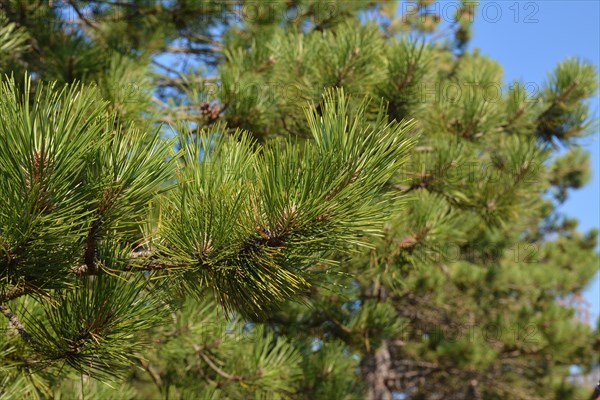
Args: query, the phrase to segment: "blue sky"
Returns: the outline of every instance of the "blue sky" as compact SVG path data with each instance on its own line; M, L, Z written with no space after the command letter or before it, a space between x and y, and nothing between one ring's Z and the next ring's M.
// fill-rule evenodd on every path
M503 66L506 80L520 79L528 83L532 82L540 85L557 63L570 56L576 56L600 66L600 0L576 0L510 1L482 1L475 14L474 35L468 49L479 48L482 53L496 60ZM561 207L561 211L580 220L579 228L585 231L600 226L600 136L597 125L592 135L580 142L592 153L592 181L584 188L571 192L568 201ZM592 305L592 321L596 321L600 312L600 272L585 292L586 300ZM600 97L598 93L590 102L592 111L598 120L600 110ZM449 7L453 1L442 2L441 7Z

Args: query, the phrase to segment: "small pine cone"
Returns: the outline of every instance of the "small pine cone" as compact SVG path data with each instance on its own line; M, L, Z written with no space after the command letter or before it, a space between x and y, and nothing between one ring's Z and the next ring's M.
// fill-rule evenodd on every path
M220 106L216 104L215 104L210 107L210 108L208 117L211 122L216 120L219 117L221 110Z
M210 105L210 103L208 102L202 102L199 107L200 111L204 114L206 114L208 112Z

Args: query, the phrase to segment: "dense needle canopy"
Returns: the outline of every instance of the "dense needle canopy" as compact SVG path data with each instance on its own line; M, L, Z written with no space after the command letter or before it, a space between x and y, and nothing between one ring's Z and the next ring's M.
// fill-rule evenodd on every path
M598 365L598 332L586 322L580 292L598 270L597 231L580 232L576 221L561 213L559 206L590 179L590 155L577 144L597 126L586 101L598 91L598 67L577 58L566 59L550 72L539 93L528 92L524 82L505 82L500 64L467 47L477 6L468 0L457 2L452 15L439 15L439 2L273 0L268 2L107 0L82 1L0 0L0 313L0 398L336 399L584 399L593 391L586 374Z

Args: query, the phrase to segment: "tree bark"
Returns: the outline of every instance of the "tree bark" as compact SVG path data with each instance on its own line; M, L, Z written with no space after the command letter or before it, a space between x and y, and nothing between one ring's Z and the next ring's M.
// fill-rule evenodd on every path
M373 353L367 354L362 363L361 368L363 376L368 385L367 400L392 400L392 394L386 385L386 381L392 368L390 355L387 341L383 341L380 347Z

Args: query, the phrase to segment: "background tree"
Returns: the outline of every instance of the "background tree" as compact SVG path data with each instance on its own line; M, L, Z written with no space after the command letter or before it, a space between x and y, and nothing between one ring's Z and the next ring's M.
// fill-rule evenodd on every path
M576 143L592 126L586 101L598 88L596 67L572 58L556 66L539 94L530 95L522 82L503 82L501 65L466 48L475 5L464 1L448 25L432 12L432 1L419 1L399 17L394 2L352 2L276 1L265 3L102 1L61 3L2 1L0 7L5 22L0 33L0 67L21 79L26 70L33 72L32 87L4 86L3 123L3 191L6 195L3 226L31 226L33 230L4 228L0 236L6 257L3 311L12 324L3 343L4 394L23 397L17 386L31 396L71 396L84 390L87 396L137 398L163 396L170 398L390 398L401 393L411 399L586 399L590 392L572 380L572 366L587 370L594 362L594 331L577 317L577 295L597 271L596 232L577 232L577 222L559 213L556 207L589 179L589 156ZM113 389L86 376L103 377L133 352L137 363ZM50 161L28 140L40 145L52 126L61 126L51 144L66 161ZM96 84L96 89L67 90L59 102L75 106L60 112L51 107L61 86L78 80ZM420 135L407 163L399 163L406 151L406 119L413 119ZM158 140L159 122L171 123L162 135L176 138L181 161L173 161L170 144ZM6 303L10 283L36 289L29 295ZM58 360L86 374L71 380L56 372ZM121 343L136 331L135 338L155 344L151 349ZM113 278L139 269L153 272L127 281ZM340 254L363 244L369 248L350 257ZM31 204L32 218L22 222L23 204ZM49 168L52 192L38 175ZM388 215L386 223L372 219L381 209ZM42 89L42 81L58 81L53 89ZM50 125L41 117L59 113ZM347 95L328 91L330 87L341 87ZM334 254L334 267L321 256ZM306 118L306 103L317 105ZM20 97L33 90L42 97ZM303 297L304 303L280 301ZM45 165L65 165L56 172ZM379 100L388 106L382 116ZM23 325L12 316L24 315Z

